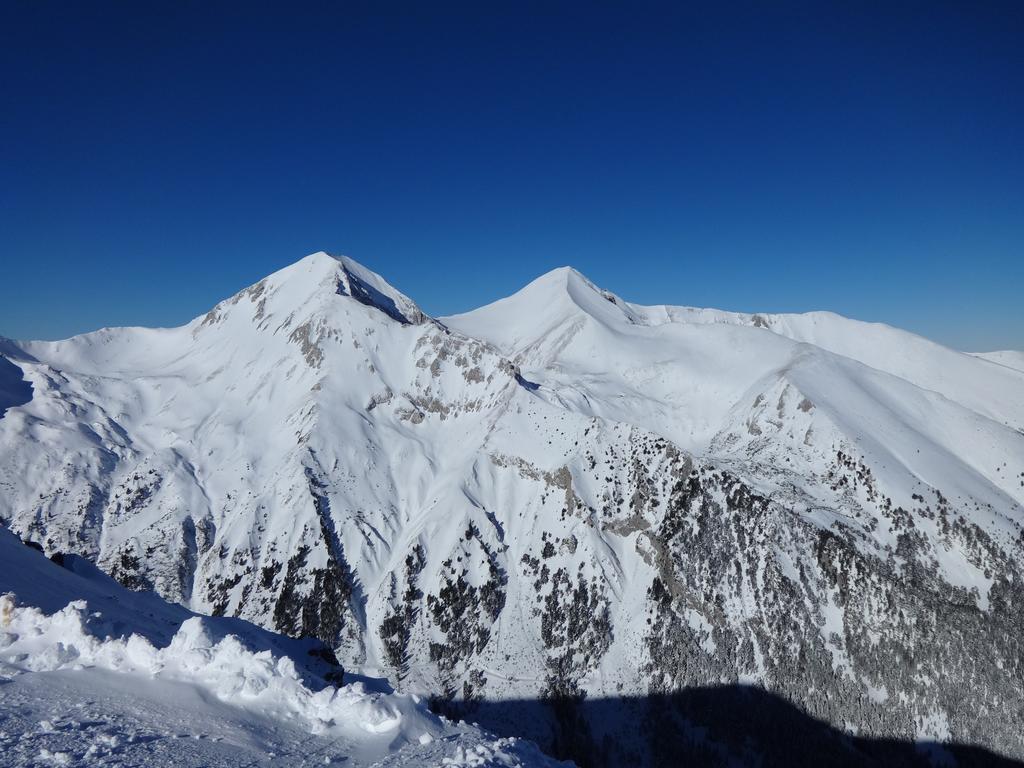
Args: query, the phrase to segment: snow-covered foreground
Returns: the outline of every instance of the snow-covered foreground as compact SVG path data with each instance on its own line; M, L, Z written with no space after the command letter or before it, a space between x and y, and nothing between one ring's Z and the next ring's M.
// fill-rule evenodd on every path
M2 765L139 765L298 766L326 764L416 766L542 766L552 764L533 744L514 739L497 739L473 727L432 715L418 697L370 690L360 681L336 688L318 678L317 658L284 637L280 643L298 657L273 652L274 635L237 621L190 615L151 596L130 594L95 571L93 580L55 565L0 528L0 753ZM72 599L64 608L49 614L32 602L51 606L63 596ZM164 647L146 637L168 633L183 616Z

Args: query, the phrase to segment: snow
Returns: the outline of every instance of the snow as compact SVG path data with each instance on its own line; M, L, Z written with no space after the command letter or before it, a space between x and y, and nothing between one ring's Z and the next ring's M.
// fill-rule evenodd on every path
M24 342L4 346L11 360L1 360L34 389L31 400L11 408L0 423L0 447L11 459L1 473L0 518L8 520L31 499L45 519L71 501L89 507L91 488L110 490L140 466L164 478L151 503L129 515L106 512L95 540L84 545L70 532L47 547L62 551L100 550L99 559L169 518L208 517L230 550L246 546L266 509L269 528L255 545L267 557L269 542L294 552L297 483L305 484L306 445L315 450L326 473L349 472L330 489L337 507L383 512L357 526L337 526L345 552L360 551L362 577L371 592L381 587L396 564L423 530L448 527L434 518L445 508L467 509L461 480L475 470L479 447L497 430L519 435L536 428L528 414L543 399L552 414L631 425L664 436L687 452L720 460L799 461L805 475L819 474L837 446L847 445L876 464L895 503L907 507L918 482L1008 513L1011 520L990 521L998 535L1012 535L1024 498L1024 373L1003 362L1019 352L969 356L887 326L853 321L833 314L752 315L679 307L633 305L599 288L567 267L542 276L513 296L472 312L440 320L453 334L486 343L480 377L497 376L504 356L517 364L536 392L465 380L460 370L433 372L416 366L433 325L412 300L351 259L316 253L276 273L179 329L108 329L58 342ZM401 417L408 392L421 389L462 412L455 417L414 422ZM545 442L535 447L534 463L551 470L567 456ZM505 499L481 487L468 492L493 508ZM211 607L182 589L175 598L202 612ZM161 582L156 588L173 596L175 587Z
M571 552L560 545L548 566L598 581L609 597L615 640L598 668L587 672L588 695L642 694L644 607L659 555L646 528L604 529L586 509L562 516L568 498L598 508L629 479L621 449L659 435L692 460L728 471L814 527L855 530L857 545L876 553L895 547L898 531L874 510L864 483L837 490L826 480L840 450L870 470L875 492L907 510L936 503L939 492L1000 546L1017 540L1024 521L1024 352L963 354L897 329L829 314L750 314L628 303L566 267L542 276L512 296L463 315L433 320L383 278L352 260L317 252L247 288L179 329L110 328L58 342L0 342L0 519L50 552L70 553L66 568L37 568L41 557L1 531L0 591L18 596L18 621L35 628L3 650L13 679L0 692L56 729L94 686L117 713L111 732L137 763L175 735L159 722L188 723L190 707L218 726L189 744L197 762L220 762L229 741L250 757L273 751L285 761L304 744L333 745L355 765L399 759L504 761L504 751L528 756L528 745L499 745L479 731L434 719L414 700L357 685L326 695L306 646L236 619L196 616L226 612L270 628L288 559L305 547L308 569L325 568L339 551L355 575L352 613L333 647L348 670L394 675L377 629L405 588L406 557L419 544L427 558L417 589L438 596L446 559L464 563L466 582L477 587L488 578L485 545L509 573L504 609L471 665L486 675L489 697L534 698L544 683L546 652L537 639L533 580L517 571L542 532L579 543ZM916 527L945 582L972 590L980 610L988 610L991 579L969 553L945 541L935 522L920 516ZM852 620L834 601L823 601L820 632L838 667L847 667L845 650L830 639ZM158 594L124 591L84 558L109 572L135 557ZM777 541L754 541L794 583L809 554L788 550L781 531ZM426 662L401 681L408 691L437 692L447 682ZM68 751L66 742L40 731L21 763ZM751 592L731 601L725 620L735 627L760 610ZM707 651L715 651L708 616L688 608L685 619ZM415 617L415 638L441 639L423 610ZM33 702L49 686L59 695L52 705ZM9 721L28 734L30 716L14 715ZM760 646L751 683L763 670ZM480 536L466 543L470 524Z
M1006 350L981 353L974 353L974 356L1017 371L1024 372L1024 352L1020 351Z
M138 633L123 634L138 619L147 635L161 635L149 625L161 604L154 596L132 595L111 584L95 583L51 563L0 527L0 589L21 588L23 593L51 607L65 596L86 593L111 613L95 611L86 599L74 599L52 614L23 602L11 591L0 596L0 741L5 765L103 765L115 760L125 765L242 765L247 764L306 765L314 755L324 764L430 766L434 765L553 766L533 745L516 739L496 739L474 727L451 723L432 714L417 696L369 690L362 682L310 687L291 656L248 647L270 634L237 621L198 616L185 617L162 648ZM97 601L104 587L126 601ZM183 609L164 606L164 618L185 616ZM280 638L280 647L294 647L297 641ZM224 623L250 638L224 632ZM138 611L146 600L155 611Z
M187 682L214 698L265 719L284 721L316 735L343 731L349 742L357 741L361 732L407 737L410 732L419 735L438 728L438 722L406 695L370 693L358 682L339 688L330 686L314 692L304 685L290 657L274 657L269 651L250 652L234 634L215 641L209 626L213 619L195 616L183 622L167 647L158 649L142 636L133 634L126 639L102 637L102 627L90 627L91 619L102 620L102 613L91 614L85 601L74 601L50 617L35 608L15 606L16 597L10 593L0 597L0 614L8 617L0 645L7 674L55 672L65 670L100 670L142 676L153 680Z
M540 277L513 296L464 314L441 319L447 326L489 342L520 365L526 378L541 385L537 395L560 409L642 427L697 455L776 462L795 459L805 462L806 475L820 474L837 446L848 445L867 459L895 502L908 508L917 483L943 488L945 496L975 499L983 509L1007 510L1008 520L997 515L984 522L1002 540L1014 537L1024 520L1024 408L1024 371L962 353L886 325L860 322L822 311L800 315L743 314L679 307L633 305L599 289L574 270L562 268ZM990 359L1008 361L1024 353L993 353Z

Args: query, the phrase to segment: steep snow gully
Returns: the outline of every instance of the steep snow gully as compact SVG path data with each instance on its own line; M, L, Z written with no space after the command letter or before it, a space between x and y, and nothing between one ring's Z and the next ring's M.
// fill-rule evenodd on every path
M631 304L565 267L542 276L512 296L459 316L433 318L379 276L351 259L316 253L259 281L179 329L111 328L57 342L0 340L0 523L44 551L36 553L5 532L0 580L5 626L0 632L0 749L7 764L298 764L335 760L355 765L543 765L547 754L586 766L706 764L987 764L1024 759L1024 375L1018 352L964 354L891 327L825 314L779 315Z

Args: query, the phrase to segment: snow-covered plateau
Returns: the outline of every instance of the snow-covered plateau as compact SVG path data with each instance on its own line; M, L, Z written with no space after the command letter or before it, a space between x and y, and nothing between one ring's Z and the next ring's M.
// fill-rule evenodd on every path
M775 315L631 304L565 267L542 276L511 297L457 317L431 318L381 277L352 260L317 253L263 279L180 329L110 328L58 342L0 340L0 523L74 567L50 569L94 585L104 572L129 590L115 602L65 589L60 600L17 577L12 536L1 537L0 592L11 592L0 647L0 749L13 765L120 754L130 763L239 764L331 759L331 743L350 764L541 764L532 745L438 718L425 707L534 741L550 753L586 765L771 764L798 764L797 744L814 745L817 764L1024 761L1024 354L964 354L894 328L823 313ZM313 683L293 660L303 655L274 633L325 643L357 678L387 678L399 693ZM63 732L85 734L71 757Z

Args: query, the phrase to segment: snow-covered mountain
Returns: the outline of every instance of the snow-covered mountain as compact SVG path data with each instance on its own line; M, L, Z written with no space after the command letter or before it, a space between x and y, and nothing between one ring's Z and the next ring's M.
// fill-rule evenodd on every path
M433 319L377 275L349 259L317 253L264 279L179 329L107 329L59 342L3 342L0 367L0 519L50 552L79 553L132 589L150 589L199 613L241 617L292 636L313 635L334 647L346 667L387 676L398 686L589 764L663 763L662 749L690 749L719 760L750 758L752 746L702 710L670 697L697 689L756 686L845 732L863 737L973 744L1024 759L1024 377L1012 353L965 355L899 330L828 314L770 315L630 304L569 269L554 270L506 299L461 316ZM596 713L597 702L624 702L613 717ZM551 705L496 707L492 703L541 701ZM835 739L836 755L856 747ZM768 726L747 733L769 740Z

